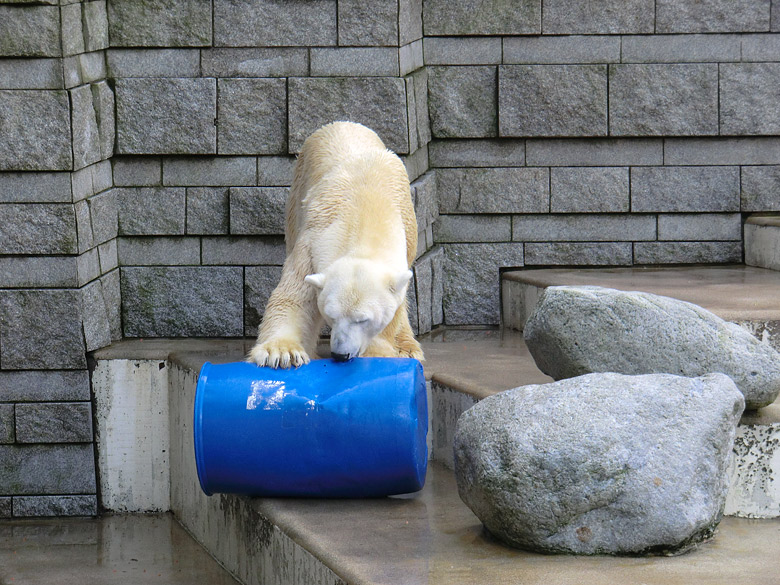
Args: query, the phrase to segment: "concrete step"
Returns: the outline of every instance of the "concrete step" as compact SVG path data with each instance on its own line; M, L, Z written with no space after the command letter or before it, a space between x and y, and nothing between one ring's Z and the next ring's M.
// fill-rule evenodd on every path
M746 222L744 228L745 263L751 266L762 267L780 272L780 214L773 215L754 215L749 217Z

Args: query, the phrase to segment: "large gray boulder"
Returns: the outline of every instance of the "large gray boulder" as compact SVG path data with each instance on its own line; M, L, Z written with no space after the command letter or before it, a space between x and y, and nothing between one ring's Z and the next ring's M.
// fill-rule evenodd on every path
M692 303L642 292L627 292L592 286L555 286L546 289L525 325L524 339L540 370L557 380L594 372L614 372L629 374L668 373L692 377L720 371L731 377L745 397L747 409L756 409L772 403L780 392L780 353L758 340L745 330Z
M607 373L593 374L543 385L524 386L486 398L460 416L455 433L455 472L460 496L494 536L512 546L549 553L600 554L667 554L679 552L710 536L721 519L728 487L727 469L732 455L736 426L744 407L743 397L730 378L720 373L692 379L665 374L635 376Z

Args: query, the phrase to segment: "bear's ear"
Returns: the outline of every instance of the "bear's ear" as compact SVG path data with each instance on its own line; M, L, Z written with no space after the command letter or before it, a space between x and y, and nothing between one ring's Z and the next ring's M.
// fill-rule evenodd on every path
M390 289L392 293L401 292L404 288L409 282L413 275L413 272L410 270L406 270L391 278L391 282Z
M304 279L305 282L311 285L320 290L324 287L325 279L325 275L321 273L316 273L318 274L313 274L307 275Z

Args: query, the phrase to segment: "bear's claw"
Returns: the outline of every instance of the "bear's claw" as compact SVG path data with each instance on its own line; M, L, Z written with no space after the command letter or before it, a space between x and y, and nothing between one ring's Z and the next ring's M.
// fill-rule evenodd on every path
M273 368L288 368L292 366L297 367L309 363L310 359L308 355L301 345L295 342L283 340L274 340L255 345L247 357L247 361L254 363L260 366L267 366Z

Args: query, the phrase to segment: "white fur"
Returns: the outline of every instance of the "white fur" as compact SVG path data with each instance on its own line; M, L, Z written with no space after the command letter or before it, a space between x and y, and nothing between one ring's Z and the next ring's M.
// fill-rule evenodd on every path
M331 351L346 356L409 356L422 359L422 352L411 331L406 308L406 292L412 274L409 268L416 252L416 222L411 202L408 178L402 161L388 150L374 132L359 124L338 122L323 127L307 139L297 163L287 207L286 239L287 255L280 282L269 299L256 344L247 358L253 362L274 367L296 366L310 361L323 320L331 327Z

